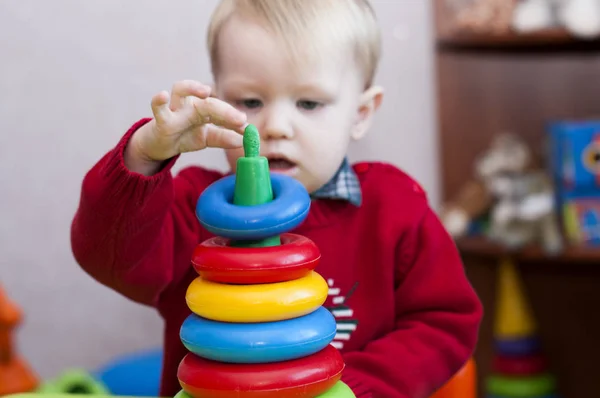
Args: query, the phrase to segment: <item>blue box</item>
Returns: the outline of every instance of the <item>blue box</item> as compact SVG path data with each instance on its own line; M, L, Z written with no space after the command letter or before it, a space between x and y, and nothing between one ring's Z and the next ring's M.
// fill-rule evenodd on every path
M577 198L565 198L562 205L562 219L565 238L572 244L577 245L600 246L600 197L579 197Z
M563 121L551 123L549 128L550 134L550 166L556 188L560 191L586 193L600 192L600 120L586 120L584 121Z
M566 238L573 244L600 245L600 120L570 120L551 122L548 128L549 134L549 171L552 176L555 192L556 205L561 215L561 219Z

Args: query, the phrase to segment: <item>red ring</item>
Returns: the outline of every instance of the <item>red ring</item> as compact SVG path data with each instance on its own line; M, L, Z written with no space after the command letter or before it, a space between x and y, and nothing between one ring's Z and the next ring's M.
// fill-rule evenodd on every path
M181 362L178 369L177 376L182 389L195 398L227 398L243 396L249 398L260 398L315 397L331 389L340 379L345 365L340 353L337 349L329 344L326 348L314 354L297 359L272 363L244 364L225 363L203 359L189 352Z
M239 284L256 284L282 282L301 278L316 268L321 256L318 248L313 241L301 235L285 233L281 235L281 245L277 246L253 248L235 247L229 246L230 239L219 237L214 237L203 242L196 247L192 256L192 264L197 273L207 280L220 283Z
M510 375L521 375L525 376L544 372L546 369L546 360L541 356L538 355L534 356L521 356L517 357L495 356L493 363L493 368L495 372Z

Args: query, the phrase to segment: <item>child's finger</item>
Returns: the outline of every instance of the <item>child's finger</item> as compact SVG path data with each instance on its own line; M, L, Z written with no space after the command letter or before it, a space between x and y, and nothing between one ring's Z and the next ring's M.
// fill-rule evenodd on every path
M240 148L243 144L243 136L237 132L217 126L213 125L206 125L205 127L206 147L229 149Z
M201 123L210 123L228 129L237 131L242 133L247 121L246 114L227 103L212 97L210 97L203 100L194 99L193 104Z
M171 112L169 108L169 93L164 90L152 97L151 106L154 117L157 122L162 123L166 123L171 116Z
M203 84L197 81L191 80L181 80L183 81L176 82L173 86L171 94L171 99L170 110L175 111L183 106L186 97L190 96L194 96L203 99L209 97L211 93L211 87Z

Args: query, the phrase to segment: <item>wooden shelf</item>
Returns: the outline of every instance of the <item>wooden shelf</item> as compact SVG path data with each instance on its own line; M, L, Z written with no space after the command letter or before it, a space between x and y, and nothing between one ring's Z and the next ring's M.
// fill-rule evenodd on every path
M513 32L503 34L485 33L480 34L465 32L459 32L440 35L437 40L438 46L442 48L492 50L543 50L547 51L564 50L591 50L600 49L600 37L588 40L581 39L573 36L567 31L563 29L550 29L541 31L524 34Z
M561 253L555 256L551 256L547 254L539 247L529 247L513 252L482 237L470 237L458 239L456 243L459 250L465 254L496 258L508 255L512 255L515 259L525 261L542 261L572 263L577 262L596 263L600 266L600 248L582 247L568 247Z

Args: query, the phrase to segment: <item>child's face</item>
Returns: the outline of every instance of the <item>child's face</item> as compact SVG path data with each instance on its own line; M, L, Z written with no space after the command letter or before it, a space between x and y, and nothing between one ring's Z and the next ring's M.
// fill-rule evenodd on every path
M317 57L309 62L294 63L287 56L281 42L275 39L257 23L234 16L221 31L218 51L219 57L215 83L217 96L247 114L249 123L256 125L261 134L261 154L269 159L271 171L289 175L298 179L310 193L322 186L334 175L346 153L350 140L354 138L358 139L366 128L365 118L370 117L369 102L363 92L363 79L349 49L329 49L326 59ZM234 172L237 158L244 155L242 149L226 151L229 164Z

